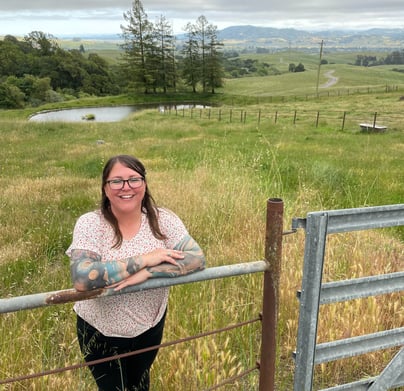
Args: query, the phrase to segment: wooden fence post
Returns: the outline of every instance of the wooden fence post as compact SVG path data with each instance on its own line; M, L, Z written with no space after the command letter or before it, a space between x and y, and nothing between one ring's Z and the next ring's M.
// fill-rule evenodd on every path
M340 130L344 130L345 123L346 113L344 110L342 125L342 129Z

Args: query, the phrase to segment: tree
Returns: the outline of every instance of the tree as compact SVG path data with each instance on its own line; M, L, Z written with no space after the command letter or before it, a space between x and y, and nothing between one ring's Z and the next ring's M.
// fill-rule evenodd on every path
M82 90L87 93L95 95L100 95L115 94L119 93L119 88L117 87L117 83L113 74L110 70L107 61L95 53L90 53L87 59L83 58L82 68L84 69L83 76L83 86Z
M223 78L224 74L222 62L222 57L219 51L223 44L218 41L217 36L217 27L209 24L207 31L207 36L210 38L207 44L206 67L206 84L211 90L211 94L215 93L215 88L223 86Z
M11 36L6 36L4 40L0 42L0 76L7 76L16 75L21 76L25 73L26 69L24 65L26 62L26 57L20 47L17 41L12 40L7 38Z
M24 95L18 87L4 83L0 83L0 108L5 109L20 108L24 108Z
M46 34L40 31L33 31L23 38L28 43L29 43L32 48L37 50L40 55L48 55L56 51L59 47L56 38L50 34Z
M54 43L51 36L35 30L20 41L8 34L0 43L0 80L8 85L1 92L2 107L18 107L23 103L30 104L34 106L47 101L60 101L64 97L58 92L65 92L71 95L78 96L80 92L96 95L116 94L120 92L119 85L116 81L112 69L106 61L96 54L90 54L86 56L79 50L64 50Z
M44 78L39 78L32 75L24 75L24 77L20 78L13 76L8 77L6 80L6 85L13 86L19 89L23 95L25 101L31 103L32 106L36 106L42 103L47 101L48 91L51 90L50 80L48 77Z
M153 25L149 21L146 13L140 0L134 0L131 9L123 14L124 19L127 23L127 26L121 25L122 35L125 43L121 45L125 52L123 66L127 73L129 80L136 89L142 87L146 94L154 84L153 69L149 69L148 65L152 62L152 55L155 50L153 39Z
M156 68L155 83L156 87L163 89L164 93L167 92L167 88L176 86L176 69L174 52L175 54L175 39L173 34L171 25L164 16L160 16L155 25L154 34L156 49L156 55L155 59L156 63Z
M209 24L205 16L201 15L198 18L194 26L195 32L196 37L197 37L200 54L200 75L202 86L203 92L206 92L207 78L208 77L206 55L207 51L208 47L207 48L208 36L208 28Z
M190 22L185 26L185 30L187 33L187 39L183 47L182 52L184 56L183 65L183 71L182 73L186 84L192 87L193 92L195 93L198 82L201 77L201 60L199 52L199 47L194 27Z
M188 35L188 38L184 46L183 52L185 56L183 73L186 83L192 86L195 93L197 83L200 82L202 87L204 93L209 86L213 94L215 88L221 86L223 82L223 72L222 57L219 51L221 44L217 38L217 27L209 24L205 16L199 16L195 24L188 23L185 29Z

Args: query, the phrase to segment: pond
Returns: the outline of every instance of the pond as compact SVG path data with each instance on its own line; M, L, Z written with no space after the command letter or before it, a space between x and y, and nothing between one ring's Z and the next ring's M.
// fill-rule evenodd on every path
M83 108L65 109L40 112L31 116L29 119L30 121L45 122L50 121L73 122L116 122L122 120L130 114L138 109L133 106L117 106L113 107L91 107Z
M43 122L51 121L70 122L117 122L122 120L134 112L152 108L158 109L161 112L170 109L176 109L203 108L203 105L187 104L180 104L178 105L160 105L138 106L131 106L127 105L123 106L95 107L80 108L64 109L40 112L33 115L29 118L30 121Z

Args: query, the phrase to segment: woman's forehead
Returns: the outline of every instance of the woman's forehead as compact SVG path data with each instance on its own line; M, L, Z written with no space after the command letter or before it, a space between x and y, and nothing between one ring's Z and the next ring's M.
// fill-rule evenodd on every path
M139 174L136 170L125 165L119 162L116 162L111 169L110 174L110 176L125 174L129 174L130 175L135 174Z

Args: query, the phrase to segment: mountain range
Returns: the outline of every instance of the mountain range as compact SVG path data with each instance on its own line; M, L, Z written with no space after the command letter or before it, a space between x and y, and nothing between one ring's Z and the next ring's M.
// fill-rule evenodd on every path
M225 43L226 46L249 46L264 47L276 49L289 48L318 48L321 41L325 43L328 48L355 49L362 49L403 48L404 42L404 29L378 29L374 28L366 30L335 30L311 31L299 30L292 28L285 28L281 29L277 28L252 26L232 26L219 31L218 38Z
M218 31L218 40L224 43L225 49L258 48L265 48L271 50L279 50L287 48L292 49L308 49L312 48L318 50L320 42L324 41L325 46L329 49L344 50L363 50L404 49L404 29L388 29L374 28L366 30L334 30L312 31L300 30L292 28L282 28L262 27L250 25L243 25L241 26L231 26ZM86 39L109 41L118 41L122 38L117 34L106 34L104 35L68 36L58 37L62 39L73 39L77 40ZM180 43L187 38L185 34L176 34L177 43Z

